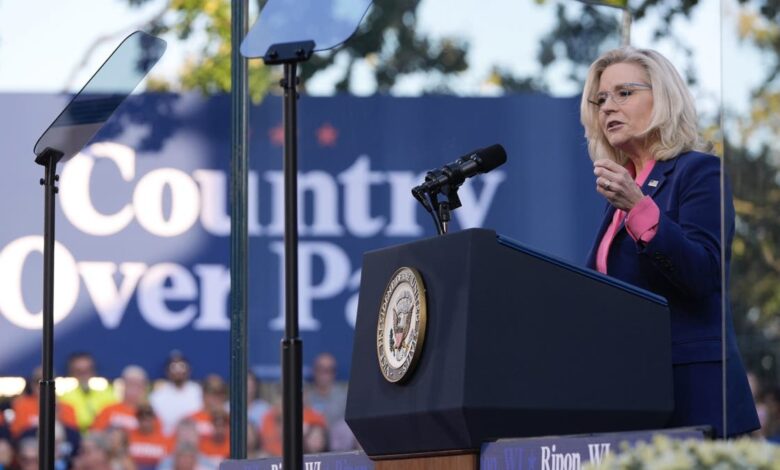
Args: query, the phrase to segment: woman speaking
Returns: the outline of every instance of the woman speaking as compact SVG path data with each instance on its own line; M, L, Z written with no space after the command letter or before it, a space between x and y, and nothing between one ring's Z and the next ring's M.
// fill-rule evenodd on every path
M665 57L654 51L625 47L605 53L591 65L581 101L581 117L596 178L596 189L607 201L606 211L588 260L588 267L664 296L670 306L675 409L669 426L711 425L717 436L744 434L759 427L754 404L737 347L727 298L725 304L726 393L727 421L724 430L722 339L722 277L721 264L728 274L734 230L734 212L731 194L727 186L721 191L721 166L718 157L704 153L706 146L698 133L696 113L691 95L675 68ZM721 244L721 204L722 200L725 241Z

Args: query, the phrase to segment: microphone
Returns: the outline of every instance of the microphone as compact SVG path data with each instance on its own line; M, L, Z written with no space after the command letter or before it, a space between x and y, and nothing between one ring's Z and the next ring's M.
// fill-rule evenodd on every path
M468 178L481 173L486 173L505 163L507 158L505 150L500 144L497 144L473 151L461 157L454 162L446 165L439 169L429 171L425 178L425 182L413 189L412 193L419 201L423 194L439 191L446 187L457 188Z

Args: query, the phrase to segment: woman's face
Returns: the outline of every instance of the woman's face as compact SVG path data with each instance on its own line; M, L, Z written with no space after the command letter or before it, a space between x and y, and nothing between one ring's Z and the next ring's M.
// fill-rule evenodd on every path
M653 98L652 89L626 86L626 84L650 84L644 70L641 66L631 63L619 63L608 66L602 73L599 84L598 93L607 92L611 95L599 109L599 125L607 140L613 147L619 149L631 156L640 156L646 149L645 138L639 136L645 131L649 125L653 108ZM618 104L613 98L621 95L625 98L625 102Z

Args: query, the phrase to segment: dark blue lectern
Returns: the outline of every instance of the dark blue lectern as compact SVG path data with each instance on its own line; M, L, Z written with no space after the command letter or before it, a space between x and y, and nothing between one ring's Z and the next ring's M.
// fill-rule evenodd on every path
M346 414L347 421L368 456L477 452L483 442L500 438L654 429L664 427L673 409L669 314L664 298L539 253L484 229L473 229L365 254ZM427 292L427 325L422 353L410 378L403 383L390 383L381 373L377 356L377 322L384 290L396 270L404 265L419 270Z

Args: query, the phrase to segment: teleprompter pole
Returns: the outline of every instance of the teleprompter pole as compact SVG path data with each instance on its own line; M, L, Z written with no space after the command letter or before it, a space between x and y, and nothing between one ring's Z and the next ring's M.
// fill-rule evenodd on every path
M230 250L231 305L230 333L230 409L235 411L230 414L230 455L232 459L245 459L247 452L247 407L248 299L248 149L248 134L247 130L248 112L247 61L240 53L240 44L248 30L248 0L233 0L231 7L231 140L231 217Z
M283 382L283 469L303 469L302 425L302 342L299 336L298 311L298 256L297 193L297 63L293 61L284 62L284 77L281 82L284 92L284 112L285 134L284 159L285 203L285 229L284 234L285 252L285 335L281 343Z
M283 107L285 140L283 169L284 179L285 226L284 233L285 254L284 259L285 285L285 333L281 343L282 367L282 386L283 468L293 470L303 470L302 419L302 342L299 336L298 309L298 244L297 209L298 203L297 174L297 107L298 91L297 64L310 59L316 44L311 39L305 41L273 44L268 49L263 58L266 65L283 65L283 79L279 82L284 91Z
M44 201L45 207L44 213L43 282L42 375L40 383L39 412L39 468L43 470L54 470L55 444L54 426L55 422L55 386L53 374L53 351L54 315L53 311L54 289L54 253L55 231L55 196L58 191L57 184L59 178L56 174L56 166L63 154L59 151L46 148L35 160L44 166L44 177L40 181L45 193Z

